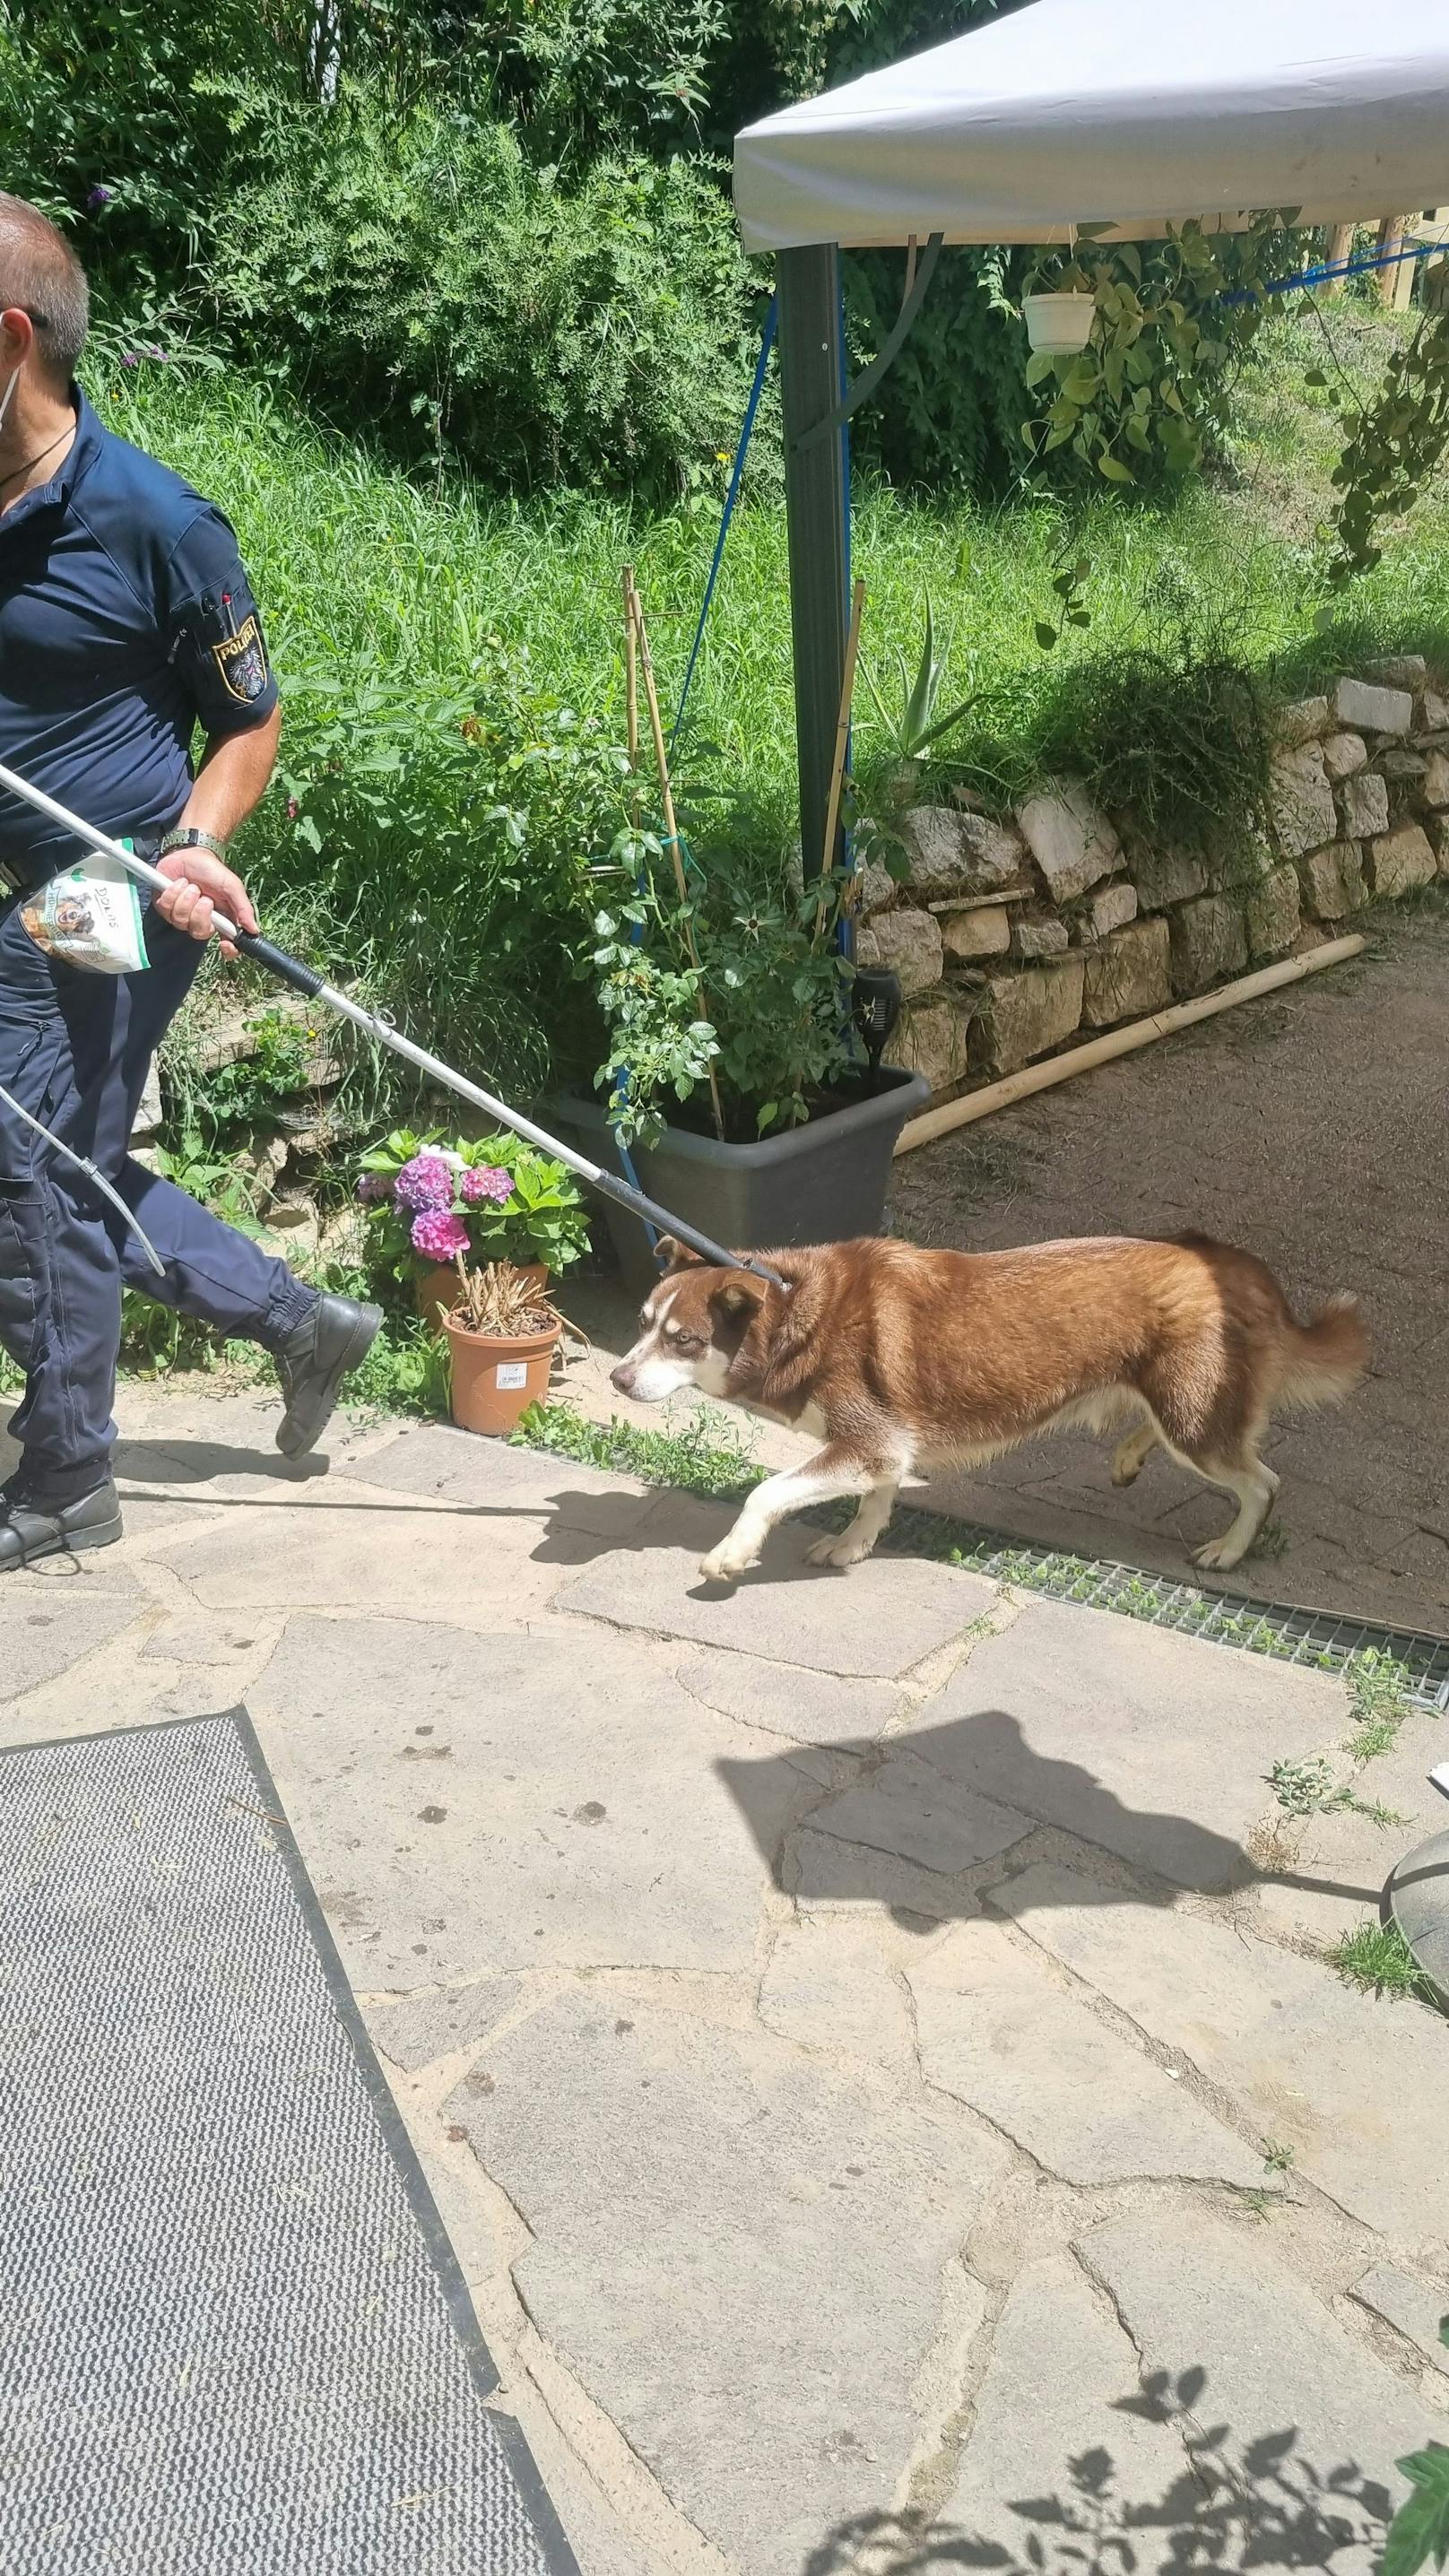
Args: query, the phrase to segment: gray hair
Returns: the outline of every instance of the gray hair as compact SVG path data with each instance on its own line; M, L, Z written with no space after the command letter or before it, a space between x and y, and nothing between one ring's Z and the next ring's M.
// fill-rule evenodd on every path
M59 391L69 386L85 344L89 317L89 291L82 263L57 227L40 211L20 198L0 191L0 310L13 307L27 311L34 325L36 351L43 371Z

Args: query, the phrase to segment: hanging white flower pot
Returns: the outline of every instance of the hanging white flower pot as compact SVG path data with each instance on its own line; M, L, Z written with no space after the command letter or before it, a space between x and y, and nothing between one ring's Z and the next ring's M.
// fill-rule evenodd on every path
M1087 346L1096 314L1095 296L1080 291L1030 294L1022 300L1030 348L1051 354L1079 353Z

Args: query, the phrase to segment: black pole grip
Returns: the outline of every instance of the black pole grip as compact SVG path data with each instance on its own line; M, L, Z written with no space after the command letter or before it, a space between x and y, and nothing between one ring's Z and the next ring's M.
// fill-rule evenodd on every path
M324 987L325 978L315 970L260 935L237 930L234 935L235 944L240 953L310 1000L318 995Z

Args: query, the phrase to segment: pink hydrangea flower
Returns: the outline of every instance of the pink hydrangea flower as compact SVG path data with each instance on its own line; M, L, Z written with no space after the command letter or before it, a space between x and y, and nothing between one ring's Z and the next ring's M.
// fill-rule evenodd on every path
M453 1173L444 1157L436 1151L424 1149L403 1166L397 1174L394 1191L396 1201L414 1211L451 1209L454 1192Z
M463 1219L450 1211L432 1208L423 1210L414 1217L411 1228L411 1239L414 1249L428 1258L441 1263L449 1262L469 1247L468 1229Z
M483 1166L467 1168L461 1177L460 1188L464 1201L472 1205L485 1201L501 1204L513 1194L512 1175L505 1168Z
M391 1197L391 1185L384 1173L370 1172L361 1175L356 1187L356 1198L364 1204L377 1204Z

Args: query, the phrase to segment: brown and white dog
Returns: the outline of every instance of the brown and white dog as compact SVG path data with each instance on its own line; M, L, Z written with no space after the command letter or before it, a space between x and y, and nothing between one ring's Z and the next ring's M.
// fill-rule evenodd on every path
M1190 1235L1174 1241L1084 1238L974 1256L874 1238L757 1256L786 1283L778 1288L754 1273L706 1265L669 1237L658 1248L669 1269L642 1309L640 1338L611 1375L617 1391L648 1403L692 1387L817 1432L825 1445L800 1467L769 1477L750 1493L733 1528L700 1565L706 1579L731 1580L757 1561L768 1532L787 1514L847 1493L862 1497L847 1531L814 1544L809 1561L844 1567L866 1556L887 1524L901 1480L932 1465L978 1466L1038 1433L1059 1428L1124 1429L1113 1463L1113 1484L1130 1484L1155 1446L1235 1496L1239 1510L1225 1536L1198 1550L1197 1563L1226 1570L1239 1562L1267 1519L1279 1482L1257 1453L1272 1412L1341 1400L1365 1371L1368 1339L1352 1298L1334 1298L1309 1326L1297 1324L1270 1270L1254 1255Z

